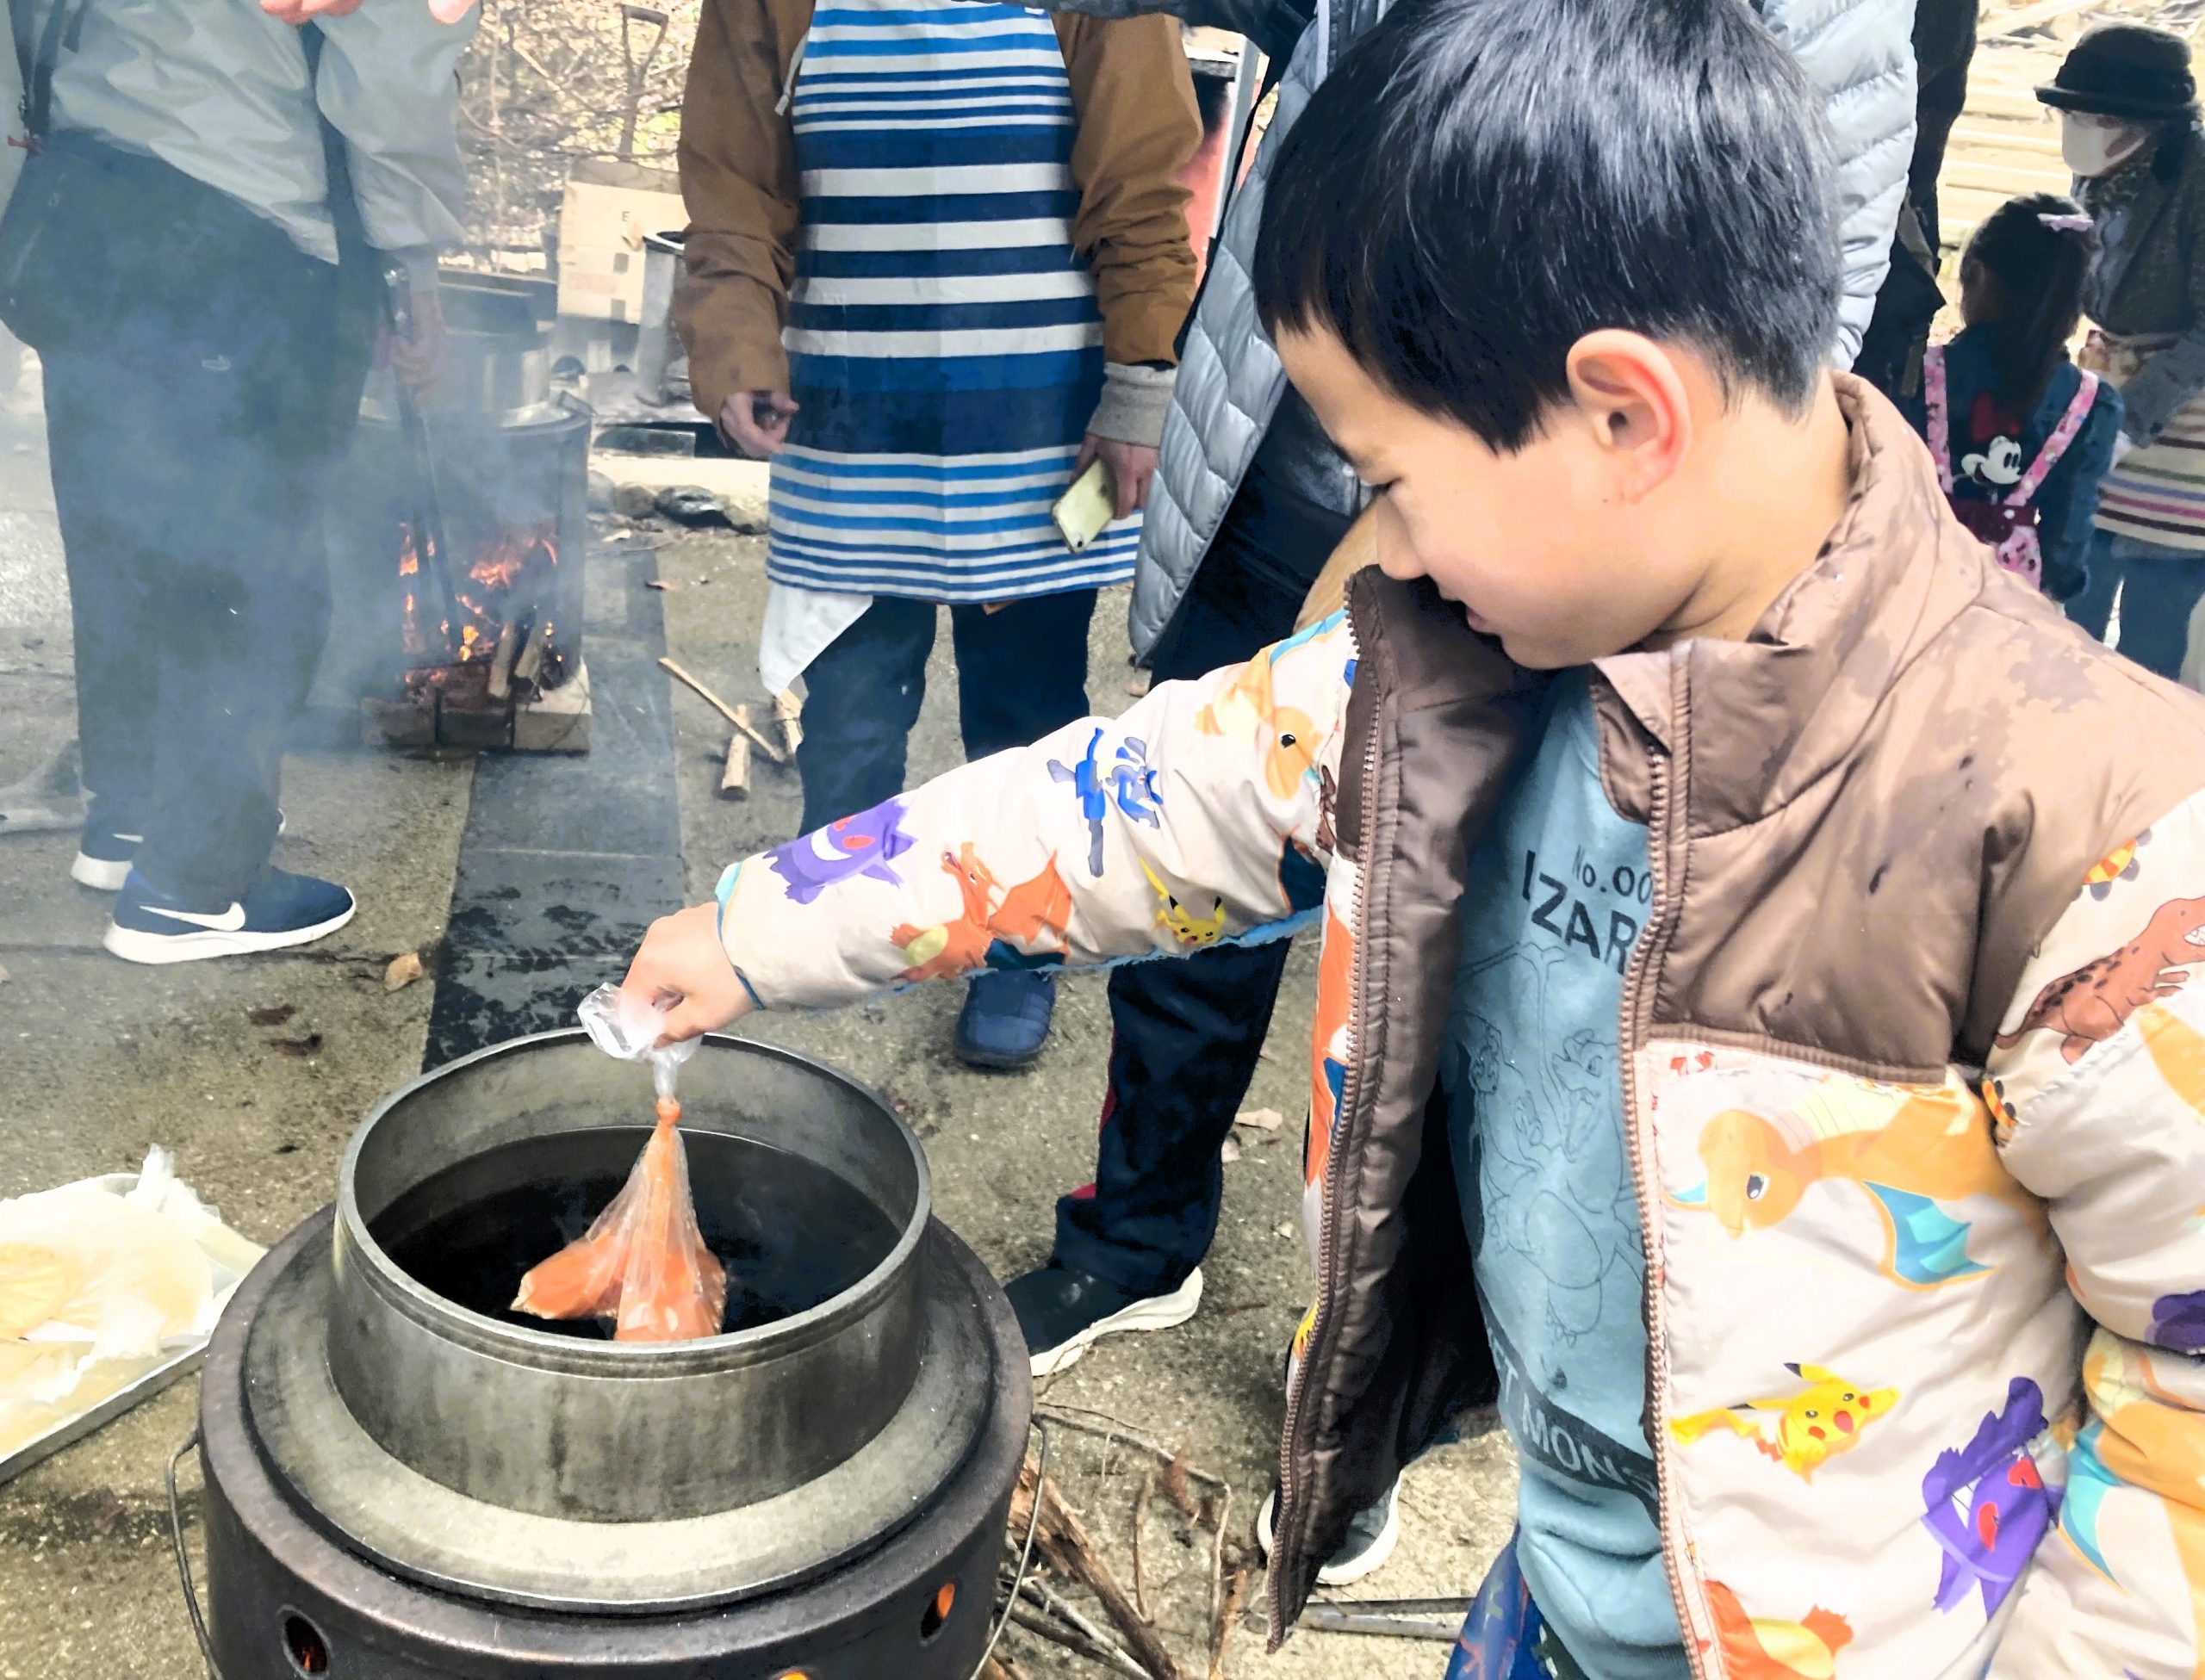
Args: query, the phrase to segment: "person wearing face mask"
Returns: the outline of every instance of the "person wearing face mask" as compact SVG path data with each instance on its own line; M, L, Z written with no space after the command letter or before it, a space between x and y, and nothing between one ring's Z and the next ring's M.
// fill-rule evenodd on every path
M2037 97L2060 114L2063 158L2076 177L2075 197L2096 223L2101 252L2084 289L2084 311L2093 327L2080 363L2120 387L2126 407L2114 466L2102 487L2086 585L2067 610L2092 635L2104 639L2119 598L2118 649L2158 674L2175 677L2183 663L2189 612L2205 593L2205 486L2197 464L2205 456L2205 180L2197 101L2187 41L2165 29L2116 23L2085 34Z

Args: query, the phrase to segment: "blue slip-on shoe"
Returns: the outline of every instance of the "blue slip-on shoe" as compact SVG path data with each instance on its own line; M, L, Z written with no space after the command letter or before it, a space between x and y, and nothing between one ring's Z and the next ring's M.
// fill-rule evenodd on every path
M71 878L79 884L99 891L114 892L122 889L144 836L141 833L127 832L123 825L102 815L96 807L81 830L79 846L70 869Z
M1026 971L984 971L972 976L956 1027L953 1049L960 1059L974 1067L996 1070L1020 1069L1035 1061L1047 1040L1057 990L1053 973Z
M339 929L351 921L357 906L350 890L329 882L268 868L243 899L221 907L194 903L158 893L133 868L119 894L102 945L111 953L135 964L162 964L277 950L309 943Z
M71 878L80 885L99 891L115 892L122 889L145 836L141 834L126 831L128 826L102 815L96 807L81 831L79 848L70 870ZM278 811L278 837L284 833L288 824L282 810Z

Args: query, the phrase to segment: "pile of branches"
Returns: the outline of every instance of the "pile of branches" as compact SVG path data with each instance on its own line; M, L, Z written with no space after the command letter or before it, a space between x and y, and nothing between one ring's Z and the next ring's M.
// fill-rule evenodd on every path
M680 102L702 0L652 0L650 4L622 3L622 0L482 0L481 24L462 64L459 134L469 175L469 240L475 254L540 252L572 162L582 158L607 158L672 167L678 133Z
M1256 1565L1251 1552L1227 1538L1233 1494L1224 1480L1189 1465L1183 1452L1169 1449L1115 1423L1052 1407L1038 1412L1045 1430L1078 1430L1152 1458L1132 1503L1131 1582L1122 1584L1096 1544L1085 1522L1046 1473L1046 1461L1029 1452L1014 1493L998 1596L1011 1624L1127 1680L1222 1680L1226 1640L1244 1605ZM1186 1530L1208 1536L1208 1612L1202 1650L1189 1659L1167 1645L1151 1607L1144 1539L1151 1507L1159 1502L1175 1509ZM1023 1680L1015 1659L999 1648L983 1672L987 1680ZM1096 1613L1083 1609L1073 1595L1092 1600Z

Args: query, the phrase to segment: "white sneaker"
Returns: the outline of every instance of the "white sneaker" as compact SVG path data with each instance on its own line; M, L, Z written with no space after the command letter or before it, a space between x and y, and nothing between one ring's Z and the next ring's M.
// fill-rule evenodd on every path
M1352 1584L1376 1572L1388 1559L1399 1541L1398 1482L1374 1505L1356 1514L1340 1548L1320 1568L1318 1584L1332 1588ZM1259 1548L1268 1560L1274 1547L1276 1490L1272 1490L1258 1512L1256 1536Z

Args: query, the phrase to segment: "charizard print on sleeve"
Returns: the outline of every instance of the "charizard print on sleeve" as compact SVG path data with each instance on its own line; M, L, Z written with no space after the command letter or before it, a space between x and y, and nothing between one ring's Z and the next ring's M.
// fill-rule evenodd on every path
M2083 1673L2190 1678L2205 1673L2205 988L2192 978L2205 962L2205 795L2151 822L2147 840L2116 847L2085 877L2025 972L1986 1070L2003 1162L2023 1187L2043 1200L2072 1293L2095 1324L2083 1370L2084 1415L2065 1425L2072 1441L2053 1525L2011 1596L2009 1627L1990 1671L1995 1680ZM2009 1560L1987 1577L1968 1559L1988 1592Z
M1030 746L969 764L883 805L786 844L724 877L721 939L738 971L767 1007L821 1007L981 967L1074 966L1171 953L1210 943L1278 937L1315 914L1315 878L1329 858L1317 839L1326 776L1336 777L1353 635L1339 614L1248 661L1193 681L1159 685L1118 719L1080 719Z

